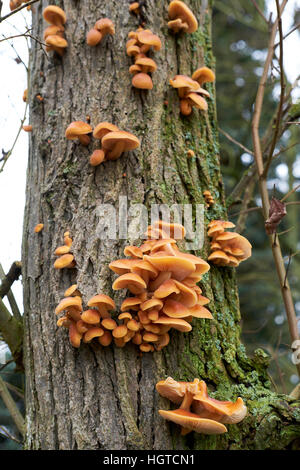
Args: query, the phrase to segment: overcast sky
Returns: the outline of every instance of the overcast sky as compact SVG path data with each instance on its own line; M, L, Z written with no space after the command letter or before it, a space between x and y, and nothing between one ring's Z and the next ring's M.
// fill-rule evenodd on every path
M15 149L5 168L4 172L0 174L0 219L1 223L0 238L0 261L7 272L12 262L21 258L22 223L24 206L28 135L22 131ZM11 148L21 119L23 115L25 106L22 100L23 93L26 86L26 71L24 66L15 61L16 53L7 41L0 43L0 61L1 65L0 84L0 95L1 109L0 113L1 147L6 151ZM285 68L289 80L294 81L300 72L299 35L297 31L284 41L284 50ZM0 34L10 36L24 31L26 27L25 19L30 24L30 14L24 9L22 13L15 14L11 19L0 24ZM300 8L300 0L289 0L283 18L283 27L284 33L288 32L292 24L293 12L295 8ZM14 47L19 55L26 64L28 55L26 41L23 37L14 40ZM22 305L22 298L21 283L17 282L13 289L19 305ZM9 12L9 0L4 0L2 15ZM284 164L278 172L283 181L286 177L286 169ZM268 0L269 6L276 16L275 0ZM299 87L294 96L300 96Z

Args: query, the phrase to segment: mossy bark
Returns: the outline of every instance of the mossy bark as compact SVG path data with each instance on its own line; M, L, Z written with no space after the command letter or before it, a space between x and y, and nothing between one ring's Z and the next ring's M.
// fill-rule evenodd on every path
M205 221L226 217L220 164L214 88L210 83L207 87L212 94L207 113L193 112L190 117L180 117L177 92L169 86L169 79L178 74L190 74L200 65L214 66L211 44L211 7L206 1L192 0L188 3L197 16L200 26L197 33L175 37L166 27L168 1L146 0L144 10L146 25L162 38L163 49L154 55L159 70L153 75L154 89L149 92L132 89L128 69L132 62L125 52L127 33L138 26L138 18L128 13L128 1L66 0L57 2L67 13L66 36L69 46L63 58L47 57L34 41L31 53L30 122L33 126L29 157L23 248L23 266L25 318L25 359L27 386L27 449L221 449L286 448L297 444L300 433L300 412L297 402L271 392L266 369L268 359L261 350L250 361L240 340L240 313L234 270L214 267L204 277L200 287L209 298L214 320L196 320L190 334L172 332L170 345L161 352L139 355L134 344L123 348L82 345L78 351L71 347L65 330L57 328L54 310L67 287L77 281L85 301L100 291L112 296L119 302L122 294L115 295L111 288L114 277L107 266L110 261L121 257L126 240L100 240L97 235L99 204L110 203L118 207L119 195L127 196L129 202L146 204L203 203L202 191L211 190L216 203L205 215ZM157 395L154 383L168 376L191 380L196 376L205 380L217 398L230 399L243 396L250 412L241 425L228 425L228 433L218 437L193 434L181 438L177 427L164 422L158 414L158 409L170 407L170 403ZM89 154L100 145L96 141L87 148L65 139L64 132L70 121L84 120L88 114L94 127L99 121L109 121L138 136L141 141L140 149L93 169L89 164ZM71 232L77 269L57 271L53 267L53 251L61 242L66 228ZM85 42L86 33L100 17L109 17L115 22L116 36L105 38L99 46L90 49ZM33 9L33 35L43 37L42 10L49 2L41 1ZM33 229L37 222L44 222L44 231L35 235ZM206 259L208 252L208 240L198 254ZM187 149L195 150L195 158L187 158ZM42 103L35 99L37 93L44 97Z

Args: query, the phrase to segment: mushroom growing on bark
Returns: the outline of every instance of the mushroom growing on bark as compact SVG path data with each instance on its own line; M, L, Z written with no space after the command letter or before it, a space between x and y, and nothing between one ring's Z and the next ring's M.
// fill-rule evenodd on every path
M100 43L105 36L109 34L114 36L115 32L115 28L113 22L108 18L102 18L96 22L93 28L87 33L86 40L87 44L91 46L95 46Z
M72 253L70 253L72 244L72 240L69 236L69 232L65 232L64 235L64 245L57 247L54 253L58 257L54 263L54 269L72 268L76 265L74 257Z
M198 23L196 18L193 13L184 2L177 0L173 0L169 5L168 9L168 13L170 20L168 24L169 29L173 30L174 33L183 32L191 33L195 32L198 28Z
M132 84L135 88L144 89L153 89L153 83L150 74L156 71L157 67L155 61L145 55L151 50L159 51L162 45L159 37L150 30L139 27L135 32L131 31L128 35L129 39L126 44L126 51L128 55L134 58L134 64L129 68L129 72L134 75L132 79Z
M191 114L193 106L198 109L206 111L208 108L207 102L203 96L210 97L210 95L206 90L201 87L198 81L188 76L184 75L177 75L172 79L170 79L169 83L173 88L177 89L180 100L180 110L181 114L187 116Z
M235 227L235 225L229 221L217 220L213 220L208 226L208 236L212 238L211 245L211 253L207 260L219 266L237 267L242 262L251 256L252 246L246 238L237 233L225 231L226 229Z
M64 54L65 48L69 45L64 37L64 25L67 20L65 12L61 8L54 5L50 5L43 10L43 16L46 22L48 22L51 26L47 28L44 32L44 40L46 44L46 48L47 52L53 50L61 56Z
M90 142L90 138L88 134L89 134L93 131L92 127L88 124L82 121L73 121L68 127L65 132L65 137L69 140L74 140L78 139L82 145L87 146Z
M100 122L94 130L93 135L96 139L100 139L102 144L101 149L94 151L90 158L90 163L92 166L96 166L107 160L117 160L124 152L136 149L140 146L140 142L138 138L129 132L120 131L118 127L107 122Z
M234 424L241 422L247 414L247 409L243 401L239 396L236 402L226 401L220 401L210 397L207 392L207 387L204 381L195 378L193 382L178 382L169 377L165 380L161 381L156 384L156 389L160 395L167 398L172 402L181 406L177 409L173 410L159 410L159 414L165 419L173 422L181 426L181 434L185 435L193 431L205 434L221 434L227 432L227 429L223 423Z

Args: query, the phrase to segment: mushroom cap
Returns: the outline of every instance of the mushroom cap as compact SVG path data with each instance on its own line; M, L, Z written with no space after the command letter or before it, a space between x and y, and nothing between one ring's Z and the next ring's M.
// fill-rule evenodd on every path
M133 310L139 310L139 306L142 302L142 300L138 297L130 297L126 299L125 299L122 304L121 307L121 311L127 311L128 309Z
M93 339L97 337L100 337L104 335L104 331L102 328L98 327L91 327L93 328L89 328L87 332L84 334L83 341L86 343L90 342Z
M171 239L177 240L181 240L185 238L186 232L184 226L178 223L171 223L160 220L158 220L154 222L153 226L154 228L158 228L162 231L162 235L163 235L161 238L167 238L171 237ZM168 235L165 237L164 235Z
M86 39L87 44L91 46L95 46L100 43L103 37L103 35L101 32L94 28L87 32Z
M111 318L107 318L102 320L101 325L108 330L113 330L118 326L115 320Z
M186 95L187 99L191 101L192 106L194 106L198 109L206 111L208 109L208 105L205 99L201 96L198 94L193 92Z
M136 258L143 258L143 254L142 250L138 247L129 245L124 248L124 255L126 256L130 256Z
M62 48L66 48L68 45L66 39L58 35L49 35L45 40L46 45L48 46Z
M79 295L78 290L77 292L78 285L76 284L71 285L64 293L64 296L67 297L75 295Z
M135 63L136 65L141 67L142 71L143 74L143 72L147 73L151 73L157 70L157 65L155 61L150 58L146 57L145 58L141 58L137 59Z
M110 345L113 339L111 333L108 331L104 331L104 334L100 337L98 337L98 341L102 346L106 347Z
M48 36L54 35L58 35L63 36L64 28L62 25L56 26L57 25L52 25L48 27L44 30L43 36L44 40L46 40Z
M96 148L90 157L89 162L91 166L97 166L101 164L105 159L105 154L103 150L101 149L97 149Z
M183 23L187 23L188 24L188 28L187 33L191 33L195 32L198 28L198 23L196 18L193 13L187 6L184 2L177 0L173 0L169 5L168 10L168 14L170 19L172 20L180 18L181 19Z
M142 89L153 89L153 83L151 77L145 73L136 73L132 79L132 84L135 88Z
M82 311L82 301L81 297L77 296L72 296L74 297L67 297L62 299L58 305L55 310L55 313L56 315L60 313L65 310L68 310L68 308L72 307L78 310L79 312Z
M145 279L146 282L148 278L153 279L157 278L158 273L157 269L150 263L148 261L144 260L136 260L131 269L131 271L138 274L142 277L145 275L147 276L147 279Z
M113 290L118 290L122 289L127 288L133 293L136 294L134 293L142 292L147 286L144 280L138 275L134 273L127 273L120 276L114 282L112 286Z
M142 44L144 44L154 48L155 51L159 51L161 49L162 45L160 38L149 30L143 30L143 31L137 33L137 40Z
M143 69L139 66L135 64L134 64L130 66L129 71L132 74L136 74L141 72L142 70Z
M46 22L57 26L65 24L67 20L65 12L59 7L52 5L50 5L43 10L43 16Z
M102 18L96 22L94 28L102 33L102 35L106 35L109 34L113 35L115 34L115 30L114 23L108 18Z
M172 318L182 318L190 316L190 310L183 304L174 300L169 298L165 301L162 311L168 316Z
M159 410L159 414L165 419L173 422L183 427L194 431L198 433L208 434L221 434L227 432L227 428L222 424L216 421L199 417L198 415L182 409L176 410Z
M72 247L65 245L57 247L54 253L56 255L60 256L66 254L70 252L70 248Z
M161 310L163 306L163 302L161 300L154 297L151 299L147 300L140 305L141 310L143 311L155 309L156 310Z
M139 331L140 327L139 323L134 319L130 319L127 323L126 325L129 330L135 332Z
M194 72L192 76L192 79L195 80L201 85L206 82L213 82L215 79L215 75L213 71L207 67L201 67Z
M179 318L171 318L168 316L160 316L159 319L153 322L155 324L168 326L182 332L188 332L192 330L192 326L189 323L183 319Z
M98 311L94 309L89 309L81 313L81 318L85 323L90 324L97 324L100 322L101 318L101 317Z
M120 325L116 327L112 332L113 337L118 339L122 338L127 334L128 330L126 326L124 325Z
M167 297L172 294L177 294L181 293L175 282L173 279L169 279L165 281L154 291L154 296L159 299Z
M116 309L116 306L114 301L108 296L104 294L99 294L94 296L89 300L87 305L90 307L94 307L99 308L104 307L108 310L112 310Z
M175 380L171 377L168 377L167 379L160 381L156 384L156 389L159 394L163 397L167 398L174 403L179 404L181 403L184 397L186 390L186 382L179 382Z
M120 157L121 153L135 149L140 146L140 142L138 138L132 134L128 132L124 131L114 131L116 132L111 132L105 135L102 139L102 147L107 151L113 151L117 145L122 144L123 149L119 155L114 157L113 159ZM109 159L109 153L107 157Z
M221 260L219 261L226 263L224 264L228 264L229 260L229 259L225 252L224 252L220 250L216 250L209 255L208 260L211 261L215 262L217 260Z
M208 319L213 319L211 312L200 304L197 304L189 309L189 312L192 317Z
M195 265L193 262L185 258L177 256L168 256L159 252L150 256L148 255L144 255L144 259L150 262L154 267L160 271L172 272L172 278L179 280L183 280L184 278L188 276L196 270Z
M107 133L111 132L115 131L114 132L119 130L118 127L108 122L100 122L95 128L93 132L93 137L101 140Z
M121 260L116 260L112 262L109 264L109 268L117 274L122 275L131 272L131 270L136 263L136 259L119 259Z
M197 90L199 87L199 83L195 81L191 78L189 76L183 75L176 75L174 78L169 80L170 85L175 88L185 88L191 90Z
M42 223L40 223L36 225L34 229L34 232L37 233L41 232L43 230L44 226L44 224Z
M176 300L177 300L182 303L187 307L192 307L196 305L198 299L196 291L183 283L176 280L174 280L175 283L180 292L178 293L180 294L176 296Z
M70 266L74 260L74 256L71 254L65 254L61 256L54 262L54 268L57 269L62 269Z
M200 385L201 392L193 397L193 402L192 406L194 411L198 414L213 419L215 419L220 422L228 424L233 424L238 423L243 420L247 413L247 408L244 403L241 397L238 397L235 402L229 401L223 401L217 400L208 396L207 389L205 382L201 380Z
M78 136L88 134L92 132L92 127L88 124L82 121L73 121L67 128L65 132L65 137L70 140L74 140L78 138Z
M158 352L159 351L168 345L170 341L170 337L168 333L163 333L165 334L160 335L158 340L155 344L155 348Z
M168 21L168 25L169 29L171 29L176 33L177 33L182 30L184 32L188 32L189 27L187 23L182 21L180 18L176 18L178 19Z

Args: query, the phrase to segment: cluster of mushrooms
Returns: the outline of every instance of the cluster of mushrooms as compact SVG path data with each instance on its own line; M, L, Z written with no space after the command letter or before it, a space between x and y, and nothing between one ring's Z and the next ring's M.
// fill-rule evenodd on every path
M54 269L74 268L76 263L74 257L74 256L71 252L72 243L73 241L68 230L64 234L64 245L57 247L54 253L58 257L54 263Z
M203 96L210 97L210 93L201 86L206 82L213 82L215 79L215 75L213 71L207 67L201 67L195 71L191 77L184 75L177 75L172 79L170 79L170 84L173 88L177 89L180 100L180 113L188 117L192 112L192 108L195 107L198 109L206 111L208 108L207 102Z
M44 34L44 40L46 44L46 51L48 52L53 50L62 57L68 44L64 36L64 25L67 20L65 12L61 8L54 5L50 5L43 10L43 16L46 22L51 25L45 29Z
M211 253L208 258L209 261L218 266L238 267L239 263L245 260L251 256L251 252L252 246L246 238L235 232L226 231L226 229L234 228L236 226L232 222L220 220L213 220L208 226L208 236L212 238L210 245Z
M102 18L97 21L92 29L87 33L86 40L87 44L91 46L95 46L99 44L106 35L111 34L109 35L114 35L115 33L115 28L113 22L108 18Z
M105 343L110 337L118 347L122 347L130 341L139 346L140 351L145 352L159 351L169 343L170 339L168 331L172 328L182 332L188 332L192 330L191 323L194 317L199 318L212 319L212 314L203 306L209 303L209 299L201 295L202 291L196 284L209 269L209 265L202 259L193 255L181 252L176 244L176 240L182 240L186 234L183 226L179 224L171 224L161 221L157 221L147 229L147 238L141 246L127 246L124 250L124 254L129 257L111 262L109 266L119 276L112 285L113 290L127 289L132 295L124 300L121 306L121 314L117 317L121 324L111 317L109 311L117 309L114 302L110 297L103 294L98 294L88 301L89 310L83 312L81 296L70 294L62 300L56 309L56 313L66 312L64 319L58 321L58 325L68 327L71 344L80 346L79 335L85 343L97 337L103 346L101 338L105 335ZM77 334L77 341L72 340L76 328Z
M203 193L204 198L206 203L206 207L207 209L212 206L215 202L213 197L210 191L209 190L205 190Z
M129 132L122 131L116 126L108 122L102 122L97 125L94 130L88 123L81 121L73 121L66 130L65 136L69 140L76 140L78 139L81 144L86 146L90 144L91 139L89 134L93 133L93 138L101 140L101 148L94 151L90 157L90 163L92 166L96 166L107 160L115 160L119 158L123 152L129 151L137 148L140 146L140 142L138 138Z
M128 37L129 38L126 44L126 51L128 56L133 57L134 61L134 65L129 68L129 72L133 74L132 83L133 87L140 89L146 89L151 90L153 87L153 83L150 74L157 70L157 66L154 60L145 55L153 48L154 51L159 51L162 45L159 37L150 30L140 27L135 31L129 32Z
M247 409L242 399L239 396L235 402L227 401L220 401L213 398L209 397L206 384L203 380L196 379L192 382L178 382L169 376L166 380L161 381L156 384L156 389L160 395L168 399L173 403L180 405L178 409L172 410L159 410L159 414L165 419L173 422L177 424L181 427L181 434L186 435L192 431L205 434L221 434L227 432L227 427L223 424L235 424L241 422L247 414Z

